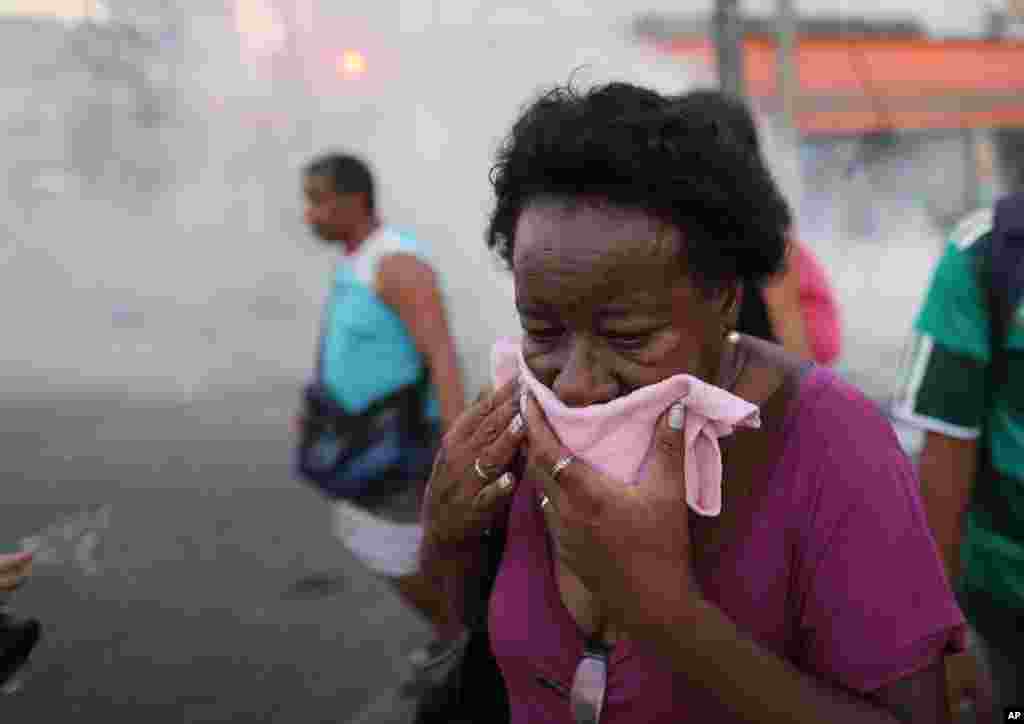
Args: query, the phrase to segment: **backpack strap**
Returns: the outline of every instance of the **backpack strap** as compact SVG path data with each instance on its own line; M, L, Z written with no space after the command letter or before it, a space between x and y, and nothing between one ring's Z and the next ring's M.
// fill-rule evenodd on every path
M993 465L992 456L990 414L1009 378L1007 342L1013 319L1024 292L1024 193L1003 198L996 205L992 230L981 251L979 260L979 281L986 298L988 317L990 360L985 386L985 413L982 420L982 431L977 450L977 462L970 507L984 512L993 526L1012 531L1017 524L1009 513L1004 500L998 495L994 482L999 476ZM987 600L988 594L982 591L965 588L961 580L958 593L961 603L977 610L978 600Z
M1013 317L1024 293L1024 192L1006 197L998 202L995 209L993 231L982 254L982 279L988 303L990 353L990 370L987 388L990 401L1008 379L1006 344Z
M982 509L999 520L998 525L1003 526L1013 525L1001 514L1005 507L996 495L991 481L998 477L992 459L990 415L1009 377L1007 343L1012 321L1024 290L1024 194L1005 198L996 205L995 219L992 230L980 251L979 264L979 281L986 298L988 316L990 359L985 386L985 413L982 420L982 432L977 450L977 462L971 506Z

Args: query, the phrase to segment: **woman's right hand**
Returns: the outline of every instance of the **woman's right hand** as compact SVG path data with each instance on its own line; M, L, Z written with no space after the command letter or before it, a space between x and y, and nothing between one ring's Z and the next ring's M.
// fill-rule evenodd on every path
M485 390L473 405L462 414L444 437L429 483L424 519L427 537L435 547L452 550L476 539L489 527L510 498L516 481L510 468L525 437L524 419L520 411L519 380L512 380L495 392ZM486 474L484 478L478 473L477 466Z

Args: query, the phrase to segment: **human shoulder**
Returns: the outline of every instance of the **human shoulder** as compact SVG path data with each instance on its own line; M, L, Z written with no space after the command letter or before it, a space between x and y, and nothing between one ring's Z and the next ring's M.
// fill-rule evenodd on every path
M905 456L890 422L877 404L831 369L804 361L796 365L783 357L784 362L779 368L783 382L775 393L761 404L762 434L768 434L776 457L774 481L787 488L793 512L803 508L812 519L815 507L825 495L834 501L853 502L856 497L864 494L865 481L905 476Z
M382 226L375 233L372 246L374 283L379 293L393 295L402 291L402 287L413 289L426 289L436 284L435 274L424 245L412 235L392 227Z
M966 252L973 248L987 236L991 234L994 227L994 207L986 207L978 209L964 217L956 226L950 236L951 247L958 252Z
M853 384L828 367L815 366L805 374L792 410L792 434L801 440L803 449L831 464L863 464L879 456L864 454L873 446L876 453L902 452L890 423L879 405L868 397Z
M377 266L375 282L376 291L384 302L400 310L406 310L407 314L423 313L430 308L437 308L440 303L440 290L438 280L433 268L419 256L407 253L399 252L382 257Z
M413 289L432 287L436 284L435 274L432 266L416 255L402 252L397 252L380 258L377 268L377 286L380 291L402 287Z
M878 406L830 370L819 369L818 395L804 408L797 445L814 463L787 500L793 512L794 576L800 634L806 641L803 667L857 692L879 691L911 673L927 669L953 639L963 622L948 586L920 498L918 479L892 428Z
M965 217L952 233L943 255L936 266L923 304L914 324L916 331L932 338L939 344L957 353L984 362L988 357L988 312L979 263L993 236L994 216L992 208L984 208Z
M388 226L382 226L377 231L376 252L379 257L384 258L395 255L415 257L430 267L431 263L427 245L420 239L409 232Z

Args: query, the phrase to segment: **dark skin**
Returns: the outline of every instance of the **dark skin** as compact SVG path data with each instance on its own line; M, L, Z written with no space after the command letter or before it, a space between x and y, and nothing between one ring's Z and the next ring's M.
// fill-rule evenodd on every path
M730 289L710 298L690 285L677 283L684 277L677 238L670 229L651 218L635 214L571 213L553 203L525 211L518 226L514 268L518 309L523 329L523 354L534 375L569 406L584 406L606 402L685 371L706 380L719 380L725 324L735 319L737 297ZM564 604L586 634L599 633L611 644L621 633L566 561L556 545L556 573ZM767 398L780 386L781 376L776 373L763 380L756 398ZM602 249L591 241L602 237L626 240ZM721 528L720 520L706 527Z
M751 500L759 494L760 471L778 454L770 422L786 410L796 388L798 365L773 347L746 340L727 344L724 332L736 317L734 287L710 295L697 290L681 263L679 236L647 215L592 205L571 209L555 204L536 204L525 209L517 226L513 264L519 313L524 327L524 356L533 373L568 405L601 403L677 374L689 373L726 388L762 407L766 431L736 434L724 447L724 476L729 479L722 518L692 523L682 486L682 434L668 426L668 413L659 421L647 479L640 486L623 486L577 460L552 481L549 470L566 453L534 400L524 400L526 474L540 485L551 501L544 510L556 557L562 601L580 626L613 642L622 636L646 643L665 662L717 696L738 720L753 722L947 722L941 660L868 696L858 696L802 672L754 642L700 592L695 567L712 558L720 543L753 524ZM447 443L431 484L456 500L460 484L482 488L465 469L474 456L509 465L513 440L504 429L515 412L504 389L500 403L481 402L469 413L488 434L475 437L470 425ZM452 509L428 513L428 536L436 550L470 550L475 529L458 521ZM508 494L488 494L484 486L480 508L500 509ZM446 556L433 553L438 569ZM718 665L705 665L710 654Z
M338 193L331 178L320 175L308 175L303 180L303 191L306 202L304 217L305 221L319 238L329 243L339 243L349 252L354 251L370 233L380 224L370 209L365 194L357 193Z

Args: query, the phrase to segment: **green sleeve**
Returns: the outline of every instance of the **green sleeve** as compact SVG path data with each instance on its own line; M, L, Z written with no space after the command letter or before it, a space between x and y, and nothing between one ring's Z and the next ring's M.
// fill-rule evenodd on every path
M975 257L976 244L963 249L955 243L950 243L934 274L925 302L915 324L916 330L921 334L931 338L938 344L957 354L973 359L984 365L989 362L989 325L984 295L979 285Z
M916 338L903 373L902 388L893 406L896 416L920 427L961 439L973 439L979 435L983 419L987 365L989 361L989 324L985 299L978 279L977 255L992 227L977 217L972 225L964 224L953 237L935 271L924 303L915 324Z

